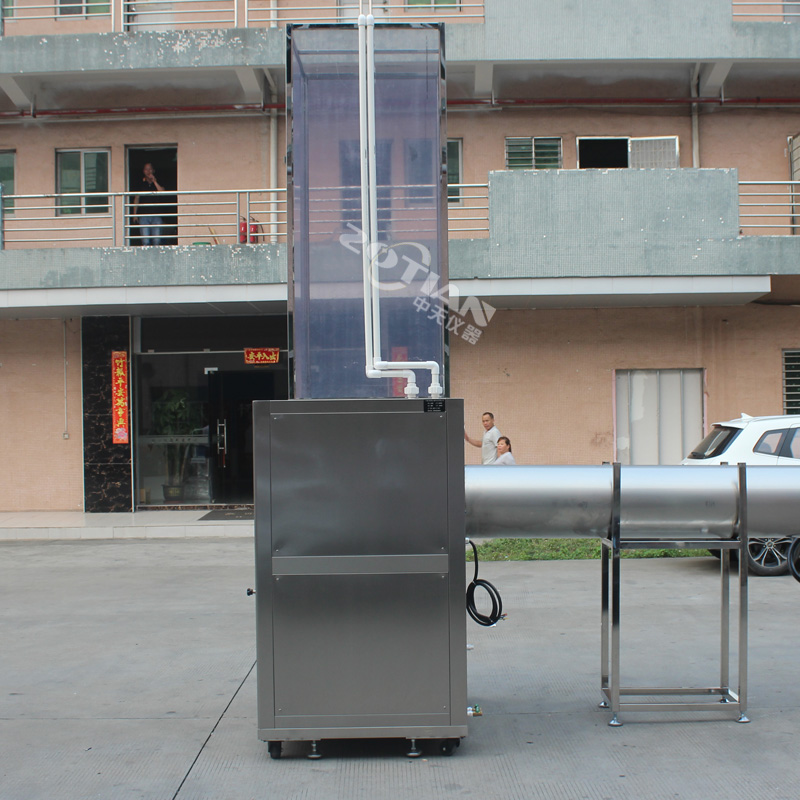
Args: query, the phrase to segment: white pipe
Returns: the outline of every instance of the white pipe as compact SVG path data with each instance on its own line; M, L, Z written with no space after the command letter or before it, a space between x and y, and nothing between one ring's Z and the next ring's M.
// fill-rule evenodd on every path
M376 340L373 313L375 306L374 298L371 251L374 243L377 239L376 196L374 185L374 138L370 143L370 130L374 134L374 106L370 114L370 95L374 103L374 80L370 80L370 76L374 76L374 57L372 61L372 71L368 71L368 26L370 22L365 14L360 14L358 20L359 46L359 100L361 179L361 223L366 241L362 243L362 261L365 340L365 373L368 378L403 377L407 380L406 391L407 396L416 396L418 392L414 371L377 367L374 347ZM380 343L378 334L377 340L379 353Z
M374 278L374 262L380 247L378 243L375 107L374 79L375 71L374 46L374 16L370 13L366 15L362 13L358 17L359 39L359 101L360 123L362 231L366 232L366 240L362 248L362 262L364 294L365 355L365 373L368 378L403 377L407 382L404 392L407 397L413 398L419 395L414 369L431 370L430 397L441 397L443 390L439 380L440 367L437 362L384 361L381 357L381 336L379 283Z
M692 164L693 168L700 168L699 137L699 111L697 103L692 103L691 108L692 153ZM699 94L699 83L700 64L695 65L691 79L690 91L692 98L697 98Z
M278 178L278 119L277 110L274 106L277 102L277 86L274 79L269 70L265 68L264 73L269 86L270 106L269 172L270 200L270 242L276 243L278 236L278 223L277 200Z

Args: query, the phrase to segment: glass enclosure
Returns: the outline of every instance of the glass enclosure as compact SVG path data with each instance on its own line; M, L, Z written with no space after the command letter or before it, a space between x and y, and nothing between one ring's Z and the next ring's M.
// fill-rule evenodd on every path
M290 309L293 335L295 396L301 398L403 397L404 379L368 379L365 375L365 343L362 250L367 238L362 232L358 57L358 29L353 26L293 26L290 31L291 141L289 152L289 207L293 246L290 251ZM443 124L444 80L442 29L437 25L410 26L380 24L375 27L376 204L379 249L373 254L379 289L381 358L386 361L436 361L443 370L447 315L439 292L447 285L446 228L446 143ZM415 369L421 396L427 396L431 373Z

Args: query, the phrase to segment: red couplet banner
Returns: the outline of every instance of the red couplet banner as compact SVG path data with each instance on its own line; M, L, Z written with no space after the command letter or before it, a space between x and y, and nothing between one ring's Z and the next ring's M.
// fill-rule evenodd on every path
M128 366L127 351L112 351L112 429L113 443L129 443L130 439L129 424Z

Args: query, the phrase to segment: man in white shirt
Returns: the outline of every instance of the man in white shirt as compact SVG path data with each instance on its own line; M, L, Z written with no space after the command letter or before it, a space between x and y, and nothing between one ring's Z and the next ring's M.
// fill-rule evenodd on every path
M465 430L464 435L465 441L476 447L481 447L482 453L482 465L488 465L493 464L497 458L497 442L501 435L494 422L494 415L490 412L484 412L482 416L482 423L485 431L481 440L470 438Z

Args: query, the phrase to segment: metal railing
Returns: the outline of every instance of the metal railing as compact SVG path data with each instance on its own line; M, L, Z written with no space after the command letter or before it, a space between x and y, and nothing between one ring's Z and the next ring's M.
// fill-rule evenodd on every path
M286 189L179 191L147 196L148 203L135 210L136 192L117 193L10 195L3 197L2 241L8 249L28 249L34 247L119 247L150 243L151 232L142 230L139 219L145 215L161 217L159 243L168 245L237 243L252 244L285 240L286 226L286 190Z
M282 242L286 239L286 189L274 189L179 191L147 196L148 202L135 209L136 192L110 193L14 195L3 196L1 241L7 249L26 249L48 247L116 247L152 244L151 233L140 225L142 216L156 216L162 218L157 237L161 245L220 244L254 244ZM388 186L378 190L379 216L394 238L429 232L432 236L435 217L429 186ZM449 235L453 238L485 238L488 234L488 184L457 184L448 187ZM313 235L328 236L343 232L342 206L353 224L360 225L360 186L318 189L309 208Z
M739 223L742 234L781 235L795 235L800 233L800 181L739 181Z
M145 237L134 212L134 192L121 193L4 195L0 247L22 249L49 247L119 247L143 244ZM286 189L271 189L178 191L158 196L158 206L147 205L147 214L162 217L160 243L165 245L210 244L256 244L286 241L287 209ZM742 235L800 235L800 181L739 181L739 226ZM378 188L379 230L391 233L394 239L417 235L432 235L435 218L430 186L404 185ZM480 239L489 236L489 210L488 183L453 184L448 187L448 238ZM347 222L360 228L360 187L348 186L315 190L308 207L312 236L327 237L345 232Z
M740 0L732 0L733 21L800 22L800 2L766 2L762 0L747 2Z
M2 0L2 33L7 35L69 33L81 31L173 30L195 28L277 27L292 23L332 23L357 21L359 5L356 0L220 0ZM373 7L376 21L407 22L478 22L484 20L485 0L375 0ZM58 21L58 26L46 25L43 21Z

